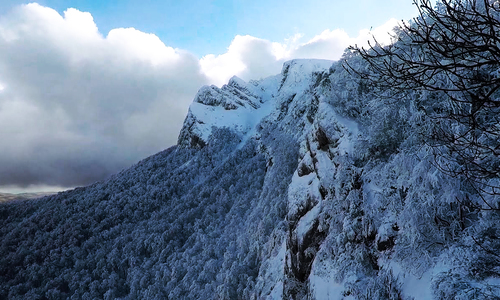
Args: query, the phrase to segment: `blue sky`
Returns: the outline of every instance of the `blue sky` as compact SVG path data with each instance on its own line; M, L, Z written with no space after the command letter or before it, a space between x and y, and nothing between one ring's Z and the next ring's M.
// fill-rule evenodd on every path
M305 1L147 1L77 1L45 0L30 4L17 0L1 0L0 5L0 115L0 192L61 190L65 188L89 184L119 171L146 157L175 144L190 104L201 85L222 86L234 75L246 80L262 78L280 73L283 62L298 58L314 58L338 60L347 46L354 44L365 45L374 34L382 42L391 42L389 33L399 20L408 20L418 13L411 0Z
M416 15L416 9L411 0L360 0L356 1L336 0L295 0L281 1L259 0L245 1L225 0L212 1L196 0L187 1L157 0L112 0L104 1L68 0L40 0L39 4L50 7L61 13L70 7L91 13L101 33L105 35L110 29L122 27L133 27L141 31L156 34L166 45L187 50L200 57L207 54L222 54L236 35L249 35L273 41L281 41L298 33L303 34L306 39L311 38L326 29L343 29L352 37L360 30L381 25L391 18L407 20ZM30 1L10 0L2 0L0 6L0 11L5 11L15 6Z

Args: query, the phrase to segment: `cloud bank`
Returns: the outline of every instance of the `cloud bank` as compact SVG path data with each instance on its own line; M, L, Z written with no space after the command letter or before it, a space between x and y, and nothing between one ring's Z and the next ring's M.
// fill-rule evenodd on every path
M66 186L85 185L104 178L148 156L174 144L190 103L199 88L206 84L223 85L231 76L236 75L246 80L261 78L279 73L283 62L295 58L311 58L338 59L349 44L365 44L371 33L367 31L360 32L358 37L351 38L342 30L326 30L309 41L301 42L301 36L296 36L281 42L274 42L250 36L236 36L223 55L210 54L199 59L187 51L166 46L157 36L139 31L133 28L119 28L111 30L106 36L100 33L90 13L69 9L62 15L50 8L33 3L19 7L0 18L0 189L4 186L26 187L31 185ZM396 23L392 20L371 32L384 37Z

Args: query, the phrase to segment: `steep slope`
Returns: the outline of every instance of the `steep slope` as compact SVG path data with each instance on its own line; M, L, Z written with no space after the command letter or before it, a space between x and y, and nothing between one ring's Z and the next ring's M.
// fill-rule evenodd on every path
M248 83L234 76L224 87L202 87L194 99L179 136L178 145L146 159L103 182L37 200L0 204L0 299L82 298L97 299L464 299L498 299L500 294L500 263L496 252L499 248L498 210L479 210L475 204L482 199L458 178L446 177L433 165L434 159L420 133L428 127L425 117L410 100L386 101L361 79L348 74L340 63L321 60L294 60L284 64L281 74ZM352 65L362 65L360 58L347 53L344 57Z
M35 298L124 298L128 299L167 298L206 299L207 295L217 298L231 299L257 297L258 276L263 263L271 254L274 244L281 243L285 226L287 188L296 165L298 142L294 134L283 126L261 120L271 115L286 118L287 110L290 90L278 84L286 80L286 74L247 84L235 77L224 88L203 87L192 106L179 140L179 146L173 147L149 158L103 182L37 200L4 204L0 206L1 227L0 264L0 298L18 299ZM295 83L310 84L312 74L305 73L299 76L296 70ZM317 61L310 68L323 70L332 62ZM291 62L299 68L308 62ZM306 93L293 86L294 94ZM281 114L271 112L276 109L284 109ZM241 115L247 117L242 123ZM238 117L231 116L234 111Z

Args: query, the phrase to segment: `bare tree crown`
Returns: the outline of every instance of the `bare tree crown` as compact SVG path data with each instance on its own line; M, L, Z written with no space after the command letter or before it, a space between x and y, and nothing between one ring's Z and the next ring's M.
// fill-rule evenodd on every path
M426 117L437 125L425 137L434 150L437 166L443 171L453 176L463 176L472 186L483 194L498 195L500 192L499 185L495 184L500 176L500 0L442 0L433 8L429 0L413 0L419 11L419 16L410 22L404 23L397 28L393 45L383 46L376 42L367 49L354 46L349 49L364 59L369 67L359 70L345 63L345 68L384 93L388 97L396 98L411 96L416 106L425 112Z

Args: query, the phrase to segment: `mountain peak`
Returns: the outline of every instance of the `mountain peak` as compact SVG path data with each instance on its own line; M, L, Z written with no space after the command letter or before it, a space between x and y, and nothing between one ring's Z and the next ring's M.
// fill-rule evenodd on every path
M237 76L233 76L228 83L220 88L213 85L202 87L196 95L190 107L178 140L178 145L185 147L202 147L206 144L213 129L227 127L244 136L251 132L260 121L270 113L273 107L291 94L297 93L311 83L311 78L315 72L324 72L332 65L333 61L314 59L295 59L284 63L281 74L256 81L246 82Z

